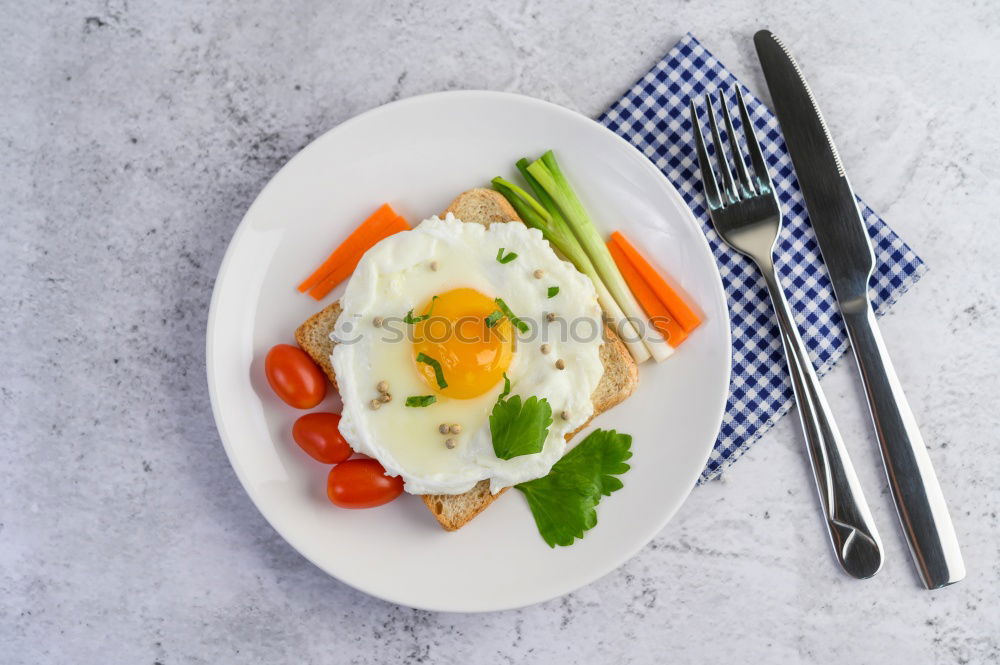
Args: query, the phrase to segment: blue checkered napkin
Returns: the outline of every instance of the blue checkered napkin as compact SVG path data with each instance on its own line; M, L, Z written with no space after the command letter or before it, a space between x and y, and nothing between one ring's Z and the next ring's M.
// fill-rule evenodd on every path
M688 108L689 98L724 90L728 96L738 80L689 33L598 120L637 147L666 175L687 202L705 232L720 269L732 322L732 374L729 399L718 438L701 481L717 477L793 406L793 395L776 324L762 277L752 263L722 243L711 225L701 185ZM824 375L847 349L847 338L793 170L775 115L743 87L744 96L782 208L784 224L776 257L781 280L818 374ZM877 314L885 311L927 270L922 260L862 201L861 208L875 252L876 265L870 288ZM730 108L735 108L735 100L730 96Z

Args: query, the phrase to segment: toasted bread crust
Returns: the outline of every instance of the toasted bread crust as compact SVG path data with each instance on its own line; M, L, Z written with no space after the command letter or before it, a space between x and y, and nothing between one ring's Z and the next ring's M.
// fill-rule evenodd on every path
M339 388L331 362L331 355L335 344L329 337L342 310L340 302L335 301L312 316L299 326L295 333L296 342L323 370L335 388Z
M450 213L464 222L478 223L488 227L492 223L498 222L521 221L517 213L503 195L493 189L476 188L466 191L455 198L442 215Z
M490 480L482 480L471 489L461 495L424 495L420 497L445 531L456 531L466 524L483 511L510 488L502 488L498 493L494 494L490 491Z
M586 427L593 418L620 403L632 394L638 382L638 368L621 339L609 328L605 326L605 340L600 350L604 373L592 396L594 412L589 421L567 436L567 440ZM450 531L459 529L484 510L509 488L505 488L494 494L490 492L488 480L483 480L465 493L456 495L425 495L421 497L427 507L444 529ZM330 360L334 345L329 336L342 310L339 302L334 302L312 316L296 329L295 338L297 343L325 372L336 388L337 382ZM458 196L445 211L466 222L480 223L487 226L495 222L521 221L516 213L503 196L493 190L483 189L472 189Z

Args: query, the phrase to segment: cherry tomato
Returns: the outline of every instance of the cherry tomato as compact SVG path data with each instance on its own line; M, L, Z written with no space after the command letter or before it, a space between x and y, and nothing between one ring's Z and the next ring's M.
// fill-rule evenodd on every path
M339 431L340 415L332 413L317 412L304 415L295 422L292 429L293 438L304 451L319 462L330 464L336 464L348 459L354 453Z
M390 502L403 492L403 480L399 477L386 477L384 467L375 459L351 459L336 465L329 474L327 488L329 500L336 505L345 508L357 509L374 507Z
M265 371L269 384L279 398L295 408L304 409L312 408L319 404L325 396L327 387L326 378L322 371L307 354L297 347L286 344L280 344L273 347L268 353L265 360Z

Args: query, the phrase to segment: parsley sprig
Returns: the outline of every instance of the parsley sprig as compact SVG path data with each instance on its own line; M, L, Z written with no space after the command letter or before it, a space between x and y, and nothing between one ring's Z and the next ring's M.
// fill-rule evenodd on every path
M509 379L504 373L504 390L499 396L490 416L489 421L494 452L498 458L507 460L520 456L538 453L542 450L552 421L552 411L547 399L533 396L522 402L521 395L509 396L511 387Z
M526 498L541 536L550 547L571 545L578 538L583 538L585 532L597 524L596 506L602 498L623 487L623 483L617 476L629 470L629 465L625 463L632 455L630 448L632 436L614 431L597 429L555 464L547 476L516 485Z

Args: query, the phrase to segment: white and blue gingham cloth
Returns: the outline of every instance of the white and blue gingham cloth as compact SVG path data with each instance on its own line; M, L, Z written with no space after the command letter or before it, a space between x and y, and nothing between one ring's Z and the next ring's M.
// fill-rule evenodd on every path
M675 186L699 220L719 266L731 316L733 348L730 393L718 438L701 481L712 479L734 462L793 405L793 394L776 323L763 279L754 264L721 242L710 222L701 184L688 109L688 100L723 90L735 108L730 92L739 81L689 33L621 98L600 117L598 121L630 142L648 157ZM818 374L823 376L847 350L848 343L843 324L779 127L774 114L743 87L748 109L781 204L783 227L775 257L781 281ZM876 264L870 290L876 313L881 314L923 274L927 266L869 207L859 202L875 253Z

